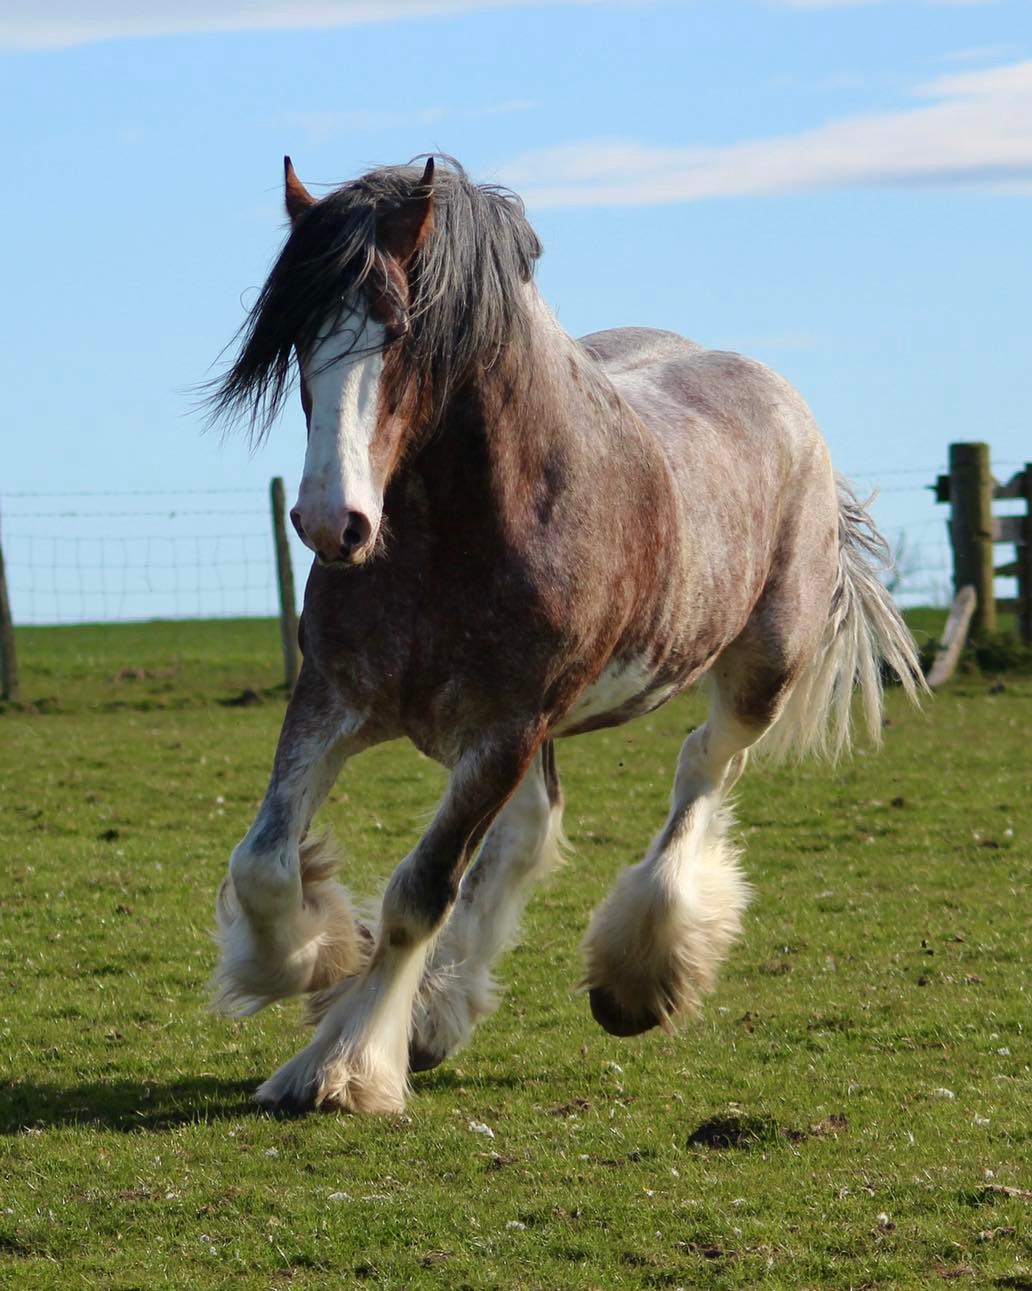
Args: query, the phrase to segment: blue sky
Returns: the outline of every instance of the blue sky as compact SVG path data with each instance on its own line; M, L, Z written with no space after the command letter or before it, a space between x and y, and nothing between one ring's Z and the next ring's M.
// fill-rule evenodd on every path
M942 512L922 493L953 439L989 439L1002 476L1032 452L1028 395L1032 205L1032 9L1025 0L794 0L514 3L503 0L150 0L38 0L0 12L0 109L9 189L3 212L5 334L0 359L5 399L0 518L17 618L41 619L200 612L238 607L217 582L255 581L241 607L262 608L267 592L263 489L275 473L296 489L303 455L303 419L295 406L253 458L243 438L205 435L185 390L204 378L241 320L283 236L279 169L285 151L312 189L433 148L455 154L476 178L506 181L523 193L546 250L538 282L572 334L628 323L669 327L710 345L749 352L782 371L812 403L840 468L883 492L875 509L893 538L906 529L912 595L944 594ZM163 579L140 569L108 584L94 564L145 565L151 550L185 566ZM235 574L217 575L201 536L224 533ZM39 497L107 490L139 497Z

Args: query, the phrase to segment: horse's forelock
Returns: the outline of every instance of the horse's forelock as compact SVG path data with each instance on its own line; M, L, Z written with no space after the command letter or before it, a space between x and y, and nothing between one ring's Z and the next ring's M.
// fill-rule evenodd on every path
M522 286L531 279L541 247L517 195L496 186L473 184L456 161L439 159L433 182L434 227L410 263L409 329L402 346L404 367L428 392L433 414L439 417L450 393L473 371L491 365L526 324ZM377 224L412 197L422 178L422 169L412 165L379 169L340 187L301 213L240 331L238 355L227 373L212 386L207 402L213 422L246 417L256 438L263 436L282 407L291 385L293 350L311 345L328 318L336 317L346 299L367 285L380 253Z

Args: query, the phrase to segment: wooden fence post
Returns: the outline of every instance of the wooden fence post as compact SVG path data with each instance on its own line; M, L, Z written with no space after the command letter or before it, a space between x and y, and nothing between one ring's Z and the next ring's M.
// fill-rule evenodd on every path
M17 701L19 697L19 681L15 648L14 631L6 582L2 546L0 546L0 697L6 701Z
M996 605L994 594L993 521L992 511L993 479L991 474L989 445L981 442L951 444L949 448L949 481L951 509L951 536L954 560L954 587L957 594L967 585L974 586L977 599L972 625L972 636L976 638L995 631L997 626Z
M286 508L284 483L282 477L275 477L271 482L271 497L273 526L280 608L280 623L284 662L284 678L288 693L292 692L299 670L298 625L293 575L286 526Z
M969 584L958 593L948 616L933 662L926 679L930 689L938 689L952 677L967 639L969 627L976 605L976 593Z

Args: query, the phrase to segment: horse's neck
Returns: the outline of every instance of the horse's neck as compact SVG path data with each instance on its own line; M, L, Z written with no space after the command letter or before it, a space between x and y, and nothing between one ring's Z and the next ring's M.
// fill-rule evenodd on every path
M486 560L496 541L521 546L545 524L575 516L591 526L629 490L636 490L624 509L630 516L641 506L655 507L667 478L657 447L597 363L565 333L540 299L531 302L526 332L504 349L495 362L454 393L440 426L401 472L419 478L414 494L400 479L394 496L407 513L413 496L425 497L430 522L439 532L451 534L462 552L478 551Z
M473 402L479 413L488 469L531 486L550 470L597 452L605 443L625 432L627 422L637 420L598 366L563 329L533 287L528 288L527 333L506 349L497 362L479 376Z

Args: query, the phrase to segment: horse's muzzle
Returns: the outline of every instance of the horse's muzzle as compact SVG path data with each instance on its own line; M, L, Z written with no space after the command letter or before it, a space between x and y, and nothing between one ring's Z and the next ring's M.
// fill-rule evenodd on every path
M310 529L305 525L299 509L295 508L290 511L291 522L302 541L315 553L323 565L352 565L362 563L372 551L374 534L372 521L364 513L356 511L346 511L343 523L331 524L324 523Z

